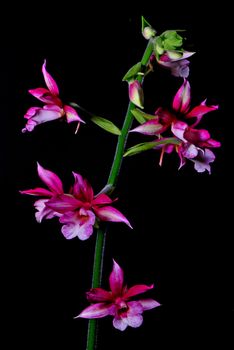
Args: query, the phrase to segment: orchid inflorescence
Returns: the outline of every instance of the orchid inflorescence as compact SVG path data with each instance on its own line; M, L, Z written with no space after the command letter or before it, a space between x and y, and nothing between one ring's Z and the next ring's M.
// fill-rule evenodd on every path
M77 123L76 133L80 123L87 123L89 119L100 127L113 134L118 135L118 143L116 153L108 182L102 191L95 195L91 186L80 174L73 172L74 182L70 188L65 191L63 184L59 177L53 172L44 168L39 163L37 167L38 175L47 188L41 187L21 191L21 193L40 197L34 202L37 223L47 219L57 218L62 225L61 232L66 239L72 239L77 237L81 240L87 240L97 228L97 235L103 235L103 222L117 222L124 223L132 228L127 218L118 210L113 205L116 200L111 198L114 191L123 157L134 155L149 150L160 151L159 164L162 165L164 155L176 152L179 158L179 168L185 165L187 161L192 161L197 172L211 171L211 164L215 159L215 155L210 149L220 147L220 143L212 138L207 130L198 128L203 116L207 113L218 109L218 105L208 105L205 100L195 107L191 107L191 90L189 80L189 59L195 53L183 50L183 38L180 31L168 30L158 35L156 30L142 17L142 33L148 44L142 60L134 65L125 75L123 81L128 82L129 106L125 120L129 120L121 130L110 121L101 117L94 116L75 103L65 104L61 101L57 84L52 76L48 73L45 60L42 66L42 72L47 88L41 87L28 91L45 105L42 107L30 107L24 117L28 120L22 132L31 132L40 124L54 120L59 119ZM113 317L113 326L117 329L123 331L129 326L135 328L140 326L143 321L142 315L143 311L155 308L161 304L150 298L146 299L130 300L134 297L152 289L154 285L136 285L129 288L124 285L123 271L115 260L109 280L110 291L103 290L95 281L87 295L87 299L91 304L82 311L76 318L85 318L92 319L101 318L109 315ZM157 107L154 114L143 112L144 104L143 79L150 73L154 71L154 64L171 71L172 76L184 79L173 99L171 107ZM133 146L126 150L124 148L129 132L141 133L153 139ZM93 275L101 277L100 264L96 268L94 263ZM140 124L130 130L134 118ZM99 252L105 247L103 242Z

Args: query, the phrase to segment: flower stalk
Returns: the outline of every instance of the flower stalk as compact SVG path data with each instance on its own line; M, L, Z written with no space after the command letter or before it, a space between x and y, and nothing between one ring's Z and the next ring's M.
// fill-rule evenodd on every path
M130 101L128 107L126 114L121 133L118 138L118 141L114 158L107 183L107 184L113 188L115 188L117 183L118 177L120 171L124 153L125 147L127 140L129 131L131 127L134 117L132 111L136 106ZM103 260L105 248L105 241L106 229L99 229L97 232L93 267L92 284L92 288L96 288L100 286L102 273ZM87 343L86 350L93 350L96 348L97 330L97 320L93 319L94 320L89 320L88 328ZM153 51L153 45L150 39L141 60L142 66L147 66ZM144 75L139 75L137 79L141 84L143 81Z

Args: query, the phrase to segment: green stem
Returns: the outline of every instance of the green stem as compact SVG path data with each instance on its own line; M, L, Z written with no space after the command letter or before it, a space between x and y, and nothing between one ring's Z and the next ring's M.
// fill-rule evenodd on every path
M100 286L101 282L103 266L103 260L105 244L106 234L106 230L101 229L97 229L97 234L96 241L93 267L92 288L96 288ZM89 320L88 329L87 341L86 350L94 350L96 346L96 340L97 320L93 319L94 320Z
M108 180L108 184L113 186L114 188L116 185L122 162L125 147L127 140L130 127L131 127L132 123L134 117L131 112L135 107L135 105L131 102L130 101L128 107L123 126L121 131L121 135L118 137L118 141L115 154L110 173ZM149 60L153 50L153 44L149 41L141 61L142 66L146 66ZM138 80L138 81L142 83L144 76L139 75Z
M128 136L129 130L131 126L134 117L131 112L135 105L130 101L128 107L123 126L121 131L121 135L118 137L118 141L115 154L110 173L107 184L115 187L116 185L122 162L124 151ZM97 234L95 252L94 258L93 269L92 288L96 288L100 286L101 282L103 261L105 246L105 242L106 230L98 229ZM93 350L96 348L97 328L97 320L93 319L94 320L89 320L87 342L86 350ZM149 41L141 61L142 65L146 66L149 60L153 50L153 44ZM142 82L144 77L140 75L138 78L139 82Z

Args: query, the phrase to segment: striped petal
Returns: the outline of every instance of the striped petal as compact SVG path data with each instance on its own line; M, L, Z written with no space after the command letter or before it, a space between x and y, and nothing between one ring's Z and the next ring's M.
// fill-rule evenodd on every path
M79 315L74 318L82 318L91 319L102 318L109 315L113 315L114 309L115 311L115 306L111 304L112 305L109 305L105 303L99 303L92 305L83 310Z
M148 310L152 309L161 305L161 304L156 301L152 299L142 299L138 301L142 306L144 311L147 310Z
M208 113L209 112L217 110L219 107L218 105L214 105L208 106L206 104L206 100L204 100L200 105L193 108L185 117L187 118L191 118L195 117L196 118L196 122L192 125L193 127L197 125L201 120L204 114Z
M42 71L44 78L46 84L48 88L52 95L57 96L59 95L59 90L57 85L55 81L49 73L47 72L46 67L46 60L44 60L44 63L42 67Z
M49 197L53 196L53 192L50 191L46 189L42 188L34 188L36 189L32 189L20 191L21 194L25 194L37 196L42 196Z
M87 300L92 303L97 302L110 302L113 298L112 293L104 290L105 289L99 288L94 288L87 292L86 294Z
M73 174L75 181L74 185L72 189L72 192L76 197L88 202L91 203L93 199L93 190L91 186L87 180L83 178L80 174L73 172Z
M107 194L102 193L102 194L96 196L92 202L93 205L103 205L110 204L114 201L111 198L106 195Z
M33 89L29 90L29 93L39 100L45 103L49 104L53 104L57 105L62 106L61 100L57 97L52 94L51 93L48 89L42 88L35 88L37 89Z
M185 113L186 113L189 107L191 98L190 89L191 91L189 82L185 79L182 85L177 92L174 98L173 103L173 108L176 112Z
M104 207L93 207L93 209L100 220L104 221L117 222L122 222L126 224L131 228L133 227L131 225L125 216L119 211L113 207L111 206L106 206Z
M57 175L51 171L48 170L44 168L38 163L37 164L37 168L38 174L40 178L48 187L52 192L58 194L62 194L63 192L63 186L61 181Z
M122 292L124 279L124 273L121 267L113 260L113 268L111 273L109 279L110 288L112 292L115 296L120 296Z
M165 130L165 127L161 124L158 122L158 118L154 118L156 119L152 119L133 129L129 132L137 132L146 135L157 135L161 133Z
M63 214L64 213L68 212L73 211L82 207L84 203L79 200L75 198L71 195L67 194L63 194L58 196L57 196L48 201L47 206L52 209Z
M125 300L131 297L136 295L141 294L155 287L154 286L153 284L149 286L145 285L136 285L128 289L128 291L124 294L123 299Z

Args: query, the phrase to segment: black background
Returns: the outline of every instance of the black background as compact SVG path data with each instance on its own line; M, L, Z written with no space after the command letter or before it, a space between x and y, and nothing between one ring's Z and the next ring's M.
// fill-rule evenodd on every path
M89 110L112 120L121 128L128 101L127 85L121 81L127 69L141 59L146 43L140 32L140 16L144 15L159 32L169 29L186 29L186 49L198 52L191 60L192 105L196 105L207 97L209 104L219 104L221 109L204 117L202 127L209 129L213 137L222 142L222 148L214 151L218 158L212 166L212 175L195 173L192 164L188 164L178 172L178 160L176 156L165 157L162 169L158 165L158 153L150 152L124 160L116 192L119 201L116 205L129 219L134 228L133 232L122 224L110 224L104 264L104 288L109 288L107 283L113 257L123 267L128 285L155 283L155 289L147 294L163 304L160 308L145 313L143 326L138 329L129 329L122 333L113 328L110 317L99 321L99 349L133 348L138 349L165 349L173 346L183 349L212 345L226 341L230 330L229 318L233 309L230 302L231 260L230 238L232 230L227 228L231 221L226 198L232 190L225 166L226 148L224 127L230 117L226 106L225 75L228 70L226 34L228 29L227 8L213 5L205 10L202 3L164 3L148 2L143 5L129 4L130 10L125 9L127 5L110 3L106 5L72 4L52 5L37 3L10 8L2 15L8 20L1 24L2 40L1 70L2 82L2 166L1 173L4 214L2 222L2 236L5 240L3 246L3 271L5 296L2 300L6 310L5 323L9 349L13 343L25 348L48 347L56 349L60 346L68 350L85 348L87 320L72 320L87 304L84 293L90 288L95 233L88 241L82 242L77 239L66 241L60 232L60 225L55 219L37 224L34 217L33 198L18 194L19 189L33 188L40 185L36 170L36 162L58 174L68 189L72 181L71 171L79 172L90 181L96 193L105 185L115 149L117 138L90 124L81 127L78 134L74 135L75 125L58 122L46 123L36 128L32 133L20 134L25 122L23 116L28 107L37 105L37 101L27 93L28 89L44 86L41 68L44 58L47 58L47 69L57 81L63 101L74 101ZM159 106L168 106L181 83L180 79L171 77L168 71L159 69L145 80L145 109L151 113ZM146 140L142 135L130 135L129 145Z

